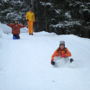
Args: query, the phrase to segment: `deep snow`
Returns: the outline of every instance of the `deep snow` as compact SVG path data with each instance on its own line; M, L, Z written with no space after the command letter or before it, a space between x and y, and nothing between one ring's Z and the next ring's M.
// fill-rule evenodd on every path
M10 34L3 34L3 35L0 39L0 90L90 90L90 39L86 39L82 38L72 35L57 35L53 33L41 32L39 33L34 33L34 36L29 36L27 33L23 33L19 36L21 36L21 39L19 40L12 40L12 35ZM75 61L71 64L67 64L63 65L62 66L57 68L53 67L50 63L51 56L54 50L58 47L59 43L60 40L64 40L66 41L66 45L72 53L73 57Z

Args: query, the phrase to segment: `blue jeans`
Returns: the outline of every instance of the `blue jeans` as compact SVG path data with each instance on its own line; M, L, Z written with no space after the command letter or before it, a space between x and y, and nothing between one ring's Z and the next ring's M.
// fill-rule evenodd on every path
M13 35L13 39L15 40L16 39L20 39L20 36L18 35Z

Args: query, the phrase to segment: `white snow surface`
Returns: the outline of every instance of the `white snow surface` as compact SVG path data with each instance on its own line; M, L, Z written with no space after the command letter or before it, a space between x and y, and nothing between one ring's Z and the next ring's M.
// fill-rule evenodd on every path
M77 36L73 35L57 35L53 33L41 32L37 33L33 33L35 34L32 36L30 36L26 33L21 33L21 39L19 40L13 40L11 34L3 34L3 37L0 38L0 90L90 90L90 39L81 38ZM59 43L61 40L65 40L66 44L66 46L72 53L72 57L74 58L74 62L71 64L66 64L62 65L59 67L54 67L50 64L51 56L54 51L58 47Z

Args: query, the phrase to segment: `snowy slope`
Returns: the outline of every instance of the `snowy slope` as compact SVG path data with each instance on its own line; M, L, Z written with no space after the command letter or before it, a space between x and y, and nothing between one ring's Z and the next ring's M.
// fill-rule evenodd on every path
M34 36L30 36L26 33L22 33L21 35L21 39L19 40L12 40L12 36L11 34L5 35L7 34L3 34L3 36L4 37L0 38L0 90L90 90L90 45L90 40L88 39L81 38L73 35L61 35L59 36L53 33L41 32L39 33L34 33ZM58 47L59 43L60 40L64 40L66 41L66 45L70 50L71 51L73 56L72 57L76 60L72 64L64 65L58 68L54 68L50 63L51 55L56 48Z

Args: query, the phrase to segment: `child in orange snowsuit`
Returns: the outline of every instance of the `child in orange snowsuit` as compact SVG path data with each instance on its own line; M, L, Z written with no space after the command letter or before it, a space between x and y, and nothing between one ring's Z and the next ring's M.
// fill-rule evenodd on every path
M55 62L53 61L55 61L55 57L66 58L67 58L71 56L71 52L65 47L65 43L66 42L62 41L61 40L59 48L53 53L51 60L51 64L53 64L54 66Z

